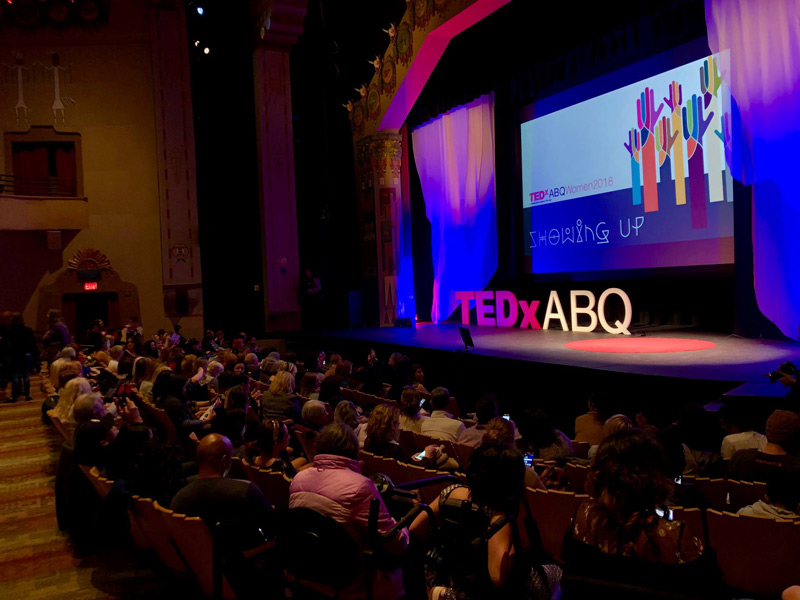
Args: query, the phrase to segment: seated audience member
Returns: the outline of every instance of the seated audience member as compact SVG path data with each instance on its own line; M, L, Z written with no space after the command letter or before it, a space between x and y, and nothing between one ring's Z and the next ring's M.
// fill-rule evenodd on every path
M720 446L719 428L716 414L706 411L704 407L698 404L687 404L682 407L678 422L678 431L681 442L688 448L687 459L687 465L694 465L696 470L694 474L713 478L722 476L724 468L721 457L718 453Z
M403 389L407 384L411 376L411 363L408 357L398 352L391 354L388 363L388 368L384 373L385 382L390 385L388 396L391 399L399 402Z
M260 365L261 373L261 381L267 382L276 372L275 364L281 360L279 352L270 352Z
M220 375L222 375L224 371L224 367L219 361L211 360L208 364L205 374L200 384L208 388L211 396L219 394L220 388L218 379Z
M91 383L86 379L82 377L74 377L66 382L61 391L58 397L58 402L53 410L48 411L48 415L59 419L62 423L68 427L73 427L77 424L73 413L75 400L82 395L92 393L92 388ZM65 374L69 372L65 370Z
M542 582L540 572L524 561L520 541L512 524L519 511L523 495L525 470L521 454L512 447L487 443L478 447L471 456L466 472L466 485L459 484L448 486L430 506L435 518L444 527L444 510L448 510L448 501L470 502L483 512L485 524L481 524L480 531L465 531L464 540L480 534L503 516L510 520L490 538L485 549L481 548L477 564L459 565L469 571L469 577L461 576L458 581L452 581L450 574L432 573L436 579L432 597L445 598L541 598L532 588L544 584L547 589L554 590L560 576L560 569L550 564L542 569L548 581ZM414 537L425 539L431 535L432 525L429 515L423 512L412 523L410 530ZM469 585L469 589L451 589L460 582L464 585Z
M704 551L703 544L684 522L666 520L656 511L666 503L673 489L673 482L666 473L665 457L658 443L643 433L631 430L612 434L601 443L587 480L590 499L579 506L573 518L562 552L565 562L565 575L584 577L671 591L691 590L692 594L712 598L718 594L718 570L706 561L701 561Z
M793 520L800 520L800 478L795 474L776 472L768 476L766 493L765 498L738 510L737 514Z
M342 360L342 356L339 354L333 353L330 358L330 362L324 366L325 370L324 375L326 377L334 375L337 366Z
M781 600L800 600L800 585L793 585L782 592Z
M328 405L318 400L309 400L303 406L301 411L302 421L304 426L315 431L319 431L331 422L331 415L328 410Z
M588 412L577 417L575 421L575 441L587 443L591 445L599 445L603 439L603 426L606 419L601 412L601 397L598 395L593 395L588 401Z
M319 390L320 384L316 373L312 372L306 372L301 379L301 384L299 392L299 395L314 400L319 399Z
M517 441L517 446L524 454L529 453L533 454L535 458L543 460L556 460L573 456L573 448L571 440L562 432L553 427L546 412L540 409L526 409L519 424L520 431L522 438Z
M346 400L342 400L336 407L334 414L334 421L338 423L347 425L353 429L357 428L361 422L361 419L355 404Z
M74 415L76 422L74 437L74 460L77 464L104 468L108 457L109 445L116 436L117 431L113 424L113 416L107 413L101 394L93 392L81 395L74 402Z
M77 354L75 349L69 346L62 348L59 354L59 357L50 364L49 369L49 382L54 390L60 389L58 377L60 369L64 364L75 362L77 358Z
M615 414L607 419L603 426L603 439L605 439L612 435L621 431L626 431L634 428L633 422L625 414ZM588 452L588 459L592 460L598 451L599 445L592 445Z
M352 375L353 367L352 363L347 360L341 360L334 370L334 375L341 378L342 383L342 387L349 387L349 381Z
M412 462L411 458L401 449L398 443L400 428L400 410L392 404L380 404L374 408L366 425L366 436L363 449L378 456L395 459L401 462L408 463Z
M460 443L475 447L481 444L485 432L486 426L490 421L498 416L498 410L496 398L494 394L488 393L483 395L477 403L475 412L477 424L462 431L457 441Z
M313 467L302 471L296 475L291 484L290 508L306 507L316 511L337 521L351 534L360 550L366 545L369 535L368 526L371 502L374 498L379 503L378 530L383 533L393 527L395 523L372 481L361 474L361 466L358 460L358 441L349 426L333 423L321 431L316 442L316 454ZM404 595L401 569L385 568L373 575L372 596L375 600L396 600ZM409 540L408 529L403 529L393 538L383 543L383 551L399 557L405 551ZM365 583L363 569L353 585L339 591L339 598L363 598Z
M329 404L335 408L342 399L341 391L344 381L338 375L331 375L324 378L320 385L318 399Z
M269 524L269 513L273 511L258 486L249 481L233 479L227 477L233 455L233 446L226 437L216 434L210 434L202 439L198 445L196 459L199 469L198 477L178 492L170 503L170 508L177 513L200 517L210 528L221 522L232 520L264 526Z
M281 472L291 479L295 476L298 469L306 463L306 459L298 458L293 460L288 456L289 435L285 424L275 419L269 419L260 424L257 431L257 446L259 454L253 461L254 466L274 472Z
M157 365L155 361L145 356L141 356L134 361L131 381L140 392L143 384L151 379Z
M753 448L739 451L735 453L729 464L729 478L748 481L766 481L773 472L786 472L800 478L800 458L790 455L797 447L797 439L800 434L800 417L794 412L783 410L776 410L770 416L766 425L766 431L767 443L762 450Z
M109 350L109 356L110 358L106 367L109 371L113 373L117 373L119 359L123 357L124 351L124 347L120 345L114 345Z
M424 371L422 365L418 364L413 364L411 370L411 377L408 385L412 386L419 392L428 394L428 391L424 384Z
M421 404L421 399L418 390L413 386L406 386L400 398L400 407L401 411L400 420L400 429L403 430L421 433L422 424L428 417L420 414Z
M236 451L244 444L245 430L247 426L247 415L250 404L250 400L245 387L238 385L230 389L225 396L223 404L215 409L216 415L214 422L214 431L228 438Z
M295 385L294 377L289 372L283 371L276 374L267 392L262 395L261 402L261 421L268 419L291 419L297 423L301 423L301 411L298 399L294 393Z
M753 430L747 410L740 402L724 404L719 411L719 415L722 429L726 434L722 441L720 454L723 459L730 460L738 450L751 449L763 450L767 442L766 436Z
M185 396L186 380L181 375L170 373L164 404L164 409L175 427L180 441L186 441L193 433L199 437L204 429L208 430L211 422L217 414L211 410L207 417L203 411L193 413Z
M168 393L169 383L173 373L167 365L161 364L156 370L153 376L152 385L148 387L143 385L143 389L139 389L143 398L152 403L155 407L163 408Z
M515 448L515 427L512 422L501 417L495 417L488 422L485 428L483 437L480 445L493 445L511 448ZM525 467L525 486L538 489L545 489L545 487L535 470L531 467Z
M445 411L450 402L450 393L446 388L438 387L431 392L431 402L433 410L429 418L424 420L420 428L422 434L439 439L457 442L465 427L463 423Z
M261 371L260 369L258 357L255 353L246 353L244 359L245 372L248 376L257 381L260 380Z

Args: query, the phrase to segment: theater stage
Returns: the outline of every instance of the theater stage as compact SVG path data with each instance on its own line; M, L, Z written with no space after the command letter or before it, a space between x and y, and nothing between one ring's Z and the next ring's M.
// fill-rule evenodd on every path
M642 375L736 383L767 383L766 374L788 359L800 364L800 343L754 339L682 329L663 329L634 332L632 336L617 336L604 333L579 333L556 330L530 330L469 326L476 347L470 350L470 355L510 359L535 363ZM451 352L463 349L457 324L420 324L415 328L375 328L325 332L319 335L329 340L372 342L386 349L391 347L403 352L403 347L418 348ZM714 345L703 349L678 351L629 353L592 351L567 348L567 344L582 341L599 341L612 340L639 350L643 344L654 344L662 350L679 349L682 344L694 341L707 343L693 345L699 347Z

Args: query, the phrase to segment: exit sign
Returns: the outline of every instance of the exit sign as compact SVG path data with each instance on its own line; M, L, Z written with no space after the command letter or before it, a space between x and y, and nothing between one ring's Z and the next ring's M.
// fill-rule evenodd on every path
M87 291L93 291L97 290L98 286L97 282L85 282L84 285L84 290Z

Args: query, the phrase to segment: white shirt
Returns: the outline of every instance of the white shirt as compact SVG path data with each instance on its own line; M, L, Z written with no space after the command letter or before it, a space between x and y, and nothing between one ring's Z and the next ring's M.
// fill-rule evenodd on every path
M465 427L461 421L452 418L450 414L442 410L434 410L429 418L424 421L421 426L421 434L429 436L438 439L456 442Z
M766 436L753 431L748 431L728 435L723 438L721 448L721 454L722 458L727 460L731 459L737 450L752 449L763 450L767 442Z

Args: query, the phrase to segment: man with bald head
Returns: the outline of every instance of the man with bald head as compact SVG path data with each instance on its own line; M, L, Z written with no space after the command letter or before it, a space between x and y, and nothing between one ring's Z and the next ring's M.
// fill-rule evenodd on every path
M234 450L231 442L227 437L217 434L211 434L204 437L198 445L196 458L199 468L198 476L176 494L171 503L170 508L177 513L201 517L210 528L219 522L235 520L258 525L265 524L272 509L257 486L249 481L227 478Z

